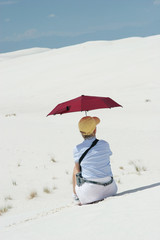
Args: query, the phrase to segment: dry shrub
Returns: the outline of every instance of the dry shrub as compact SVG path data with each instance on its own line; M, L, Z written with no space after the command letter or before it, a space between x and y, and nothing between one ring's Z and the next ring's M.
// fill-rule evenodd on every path
M29 199L32 199L37 197L38 195L36 191L32 191L29 196Z
M0 216L1 216L5 213L10 209L12 208L9 204L8 206L0 207Z
M48 187L44 187L43 189L43 193L44 192L48 194L52 192L51 191Z

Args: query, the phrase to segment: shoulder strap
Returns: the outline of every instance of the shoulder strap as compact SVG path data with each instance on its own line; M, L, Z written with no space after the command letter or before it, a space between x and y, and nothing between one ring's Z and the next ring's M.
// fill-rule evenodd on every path
M90 147L83 153L79 160L79 165L80 165L83 159L90 149L96 145L99 140L97 139L95 139L92 143Z

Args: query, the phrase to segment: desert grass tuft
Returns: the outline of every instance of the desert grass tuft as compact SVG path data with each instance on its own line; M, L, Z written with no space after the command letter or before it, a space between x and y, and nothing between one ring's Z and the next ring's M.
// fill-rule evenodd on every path
M5 117L10 117L14 116L15 118L16 114L17 113L14 113L10 114L6 114Z
M12 183L13 186L17 186L17 182L13 180Z
M55 186L54 185L52 189L55 190L58 188Z
M48 194L52 193L51 192L51 191L48 187L44 187L43 189L43 193L44 192Z
M29 196L29 199L32 199L37 197L38 195L36 191L32 191Z
M8 195L8 197L7 195L4 199L5 201L10 200L12 200L12 197Z
M9 205L8 205L7 206L1 207L0 208L0 215L1 217L4 213L9 212L7 211L13 207Z
M124 167L122 166L118 167L122 170L124 170Z
M52 157L51 160L51 162L56 163L56 161L54 157Z
M136 173L140 175L142 171L146 171L147 170L146 167L142 166L141 166L133 161L130 161L129 164L134 166L134 167L136 171Z

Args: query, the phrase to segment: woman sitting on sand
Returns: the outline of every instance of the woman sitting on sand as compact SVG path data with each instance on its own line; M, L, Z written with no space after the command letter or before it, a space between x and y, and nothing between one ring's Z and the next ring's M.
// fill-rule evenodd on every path
M96 140L96 125L100 122L100 118L87 116L82 118L79 122L79 129L81 133L84 140L81 144L77 145L74 150L74 157L75 165L73 173L73 195L75 199L79 199L80 203L83 204L92 203L97 201L102 200L108 197L116 194L117 190L117 186L114 180L110 164L110 157L112 154L109 145L106 141L102 140ZM89 149L85 156L84 152L88 149ZM80 157L81 159L81 163L79 163ZM92 142L94 146L91 147ZM83 159L81 157L84 153Z

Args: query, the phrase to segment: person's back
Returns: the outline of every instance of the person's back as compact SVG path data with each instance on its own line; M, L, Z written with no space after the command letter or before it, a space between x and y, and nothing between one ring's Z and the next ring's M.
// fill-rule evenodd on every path
M87 179L94 178L103 178L109 176L113 176L111 169L110 162L110 157L112 154L109 145L106 141L102 140L99 140L97 144L90 150L84 158L81 164L81 166L82 176ZM94 137L90 137L92 138L86 139L80 144L75 147L74 152L74 159L78 164L79 159L85 150L91 146L92 142L97 138Z
M98 141L95 146L90 149L82 160L81 165L79 165L79 160L82 155L91 145L96 138L96 126L100 121L100 119L96 117L83 117L79 122L79 129L84 139L84 141L76 146L73 153L74 157L75 165L73 176L73 190L77 195L81 203L84 204L94 202L105 198L112 195L115 195L117 191L117 187L114 180L113 181L113 176L110 164L110 157L112 154L109 145L106 141L102 140ZM83 184L80 186L76 186L76 173L81 171L83 180Z

